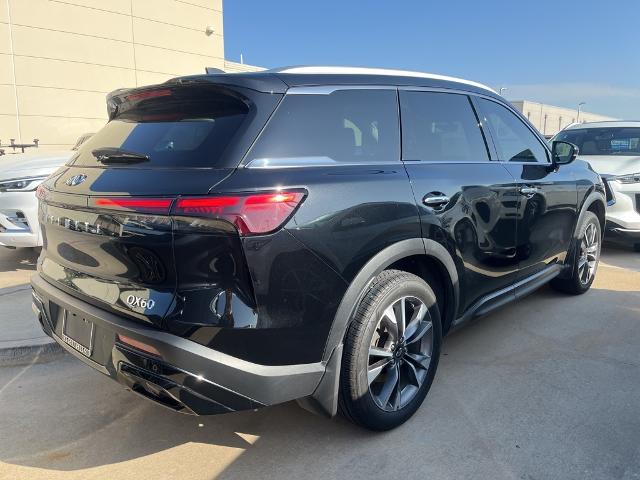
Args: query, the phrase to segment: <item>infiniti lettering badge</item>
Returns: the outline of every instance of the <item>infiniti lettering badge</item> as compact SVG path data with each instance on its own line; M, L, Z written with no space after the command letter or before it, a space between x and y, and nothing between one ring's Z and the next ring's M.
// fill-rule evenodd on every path
M66 180L65 184L69 186L76 186L82 183L86 180L87 176L88 175L82 174L78 174L80 175L75 175Z

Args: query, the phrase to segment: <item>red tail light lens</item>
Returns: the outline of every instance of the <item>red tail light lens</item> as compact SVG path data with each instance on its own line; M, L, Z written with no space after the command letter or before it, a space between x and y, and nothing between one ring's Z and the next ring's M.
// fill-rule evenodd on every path
M235 225L241 235L251 235L268 233L274 231L286 221L304 198L304 192L278 192L274 193L239 196L202 197L194 198L178 198L171 213L177 215L212 218L225 220Z
M129 346L134 348L145 352L155 356L161 357L160 352L154 347L145 343L139 341L127 336L118 333L116 335L118 341Z
M120 210L128 210L143 213L168 214L172 203L174 199L168 198L120 198L106 197L104 198L96 198L91 200L91 205L102 208Z

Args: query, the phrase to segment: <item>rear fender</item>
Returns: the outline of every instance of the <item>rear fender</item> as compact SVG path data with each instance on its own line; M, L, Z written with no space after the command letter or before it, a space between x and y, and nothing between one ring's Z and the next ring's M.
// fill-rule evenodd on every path
M426 255L434 258L442 263L449 275L454 293L454 302L457 307L459 299L459 287L458 276L453 259L445 247L433 240L427 239L414 238L398 242L382 250L368 261L355 277L344 295L336 313L328 338L323 356L323 362L326 366L325 372L317 388L311 396L297 401L304 408L310 411L327 416L334 416L337 412L339 382L344 338L354 313L366 292L368 287L378 274L394 263L405 258L417 255Z

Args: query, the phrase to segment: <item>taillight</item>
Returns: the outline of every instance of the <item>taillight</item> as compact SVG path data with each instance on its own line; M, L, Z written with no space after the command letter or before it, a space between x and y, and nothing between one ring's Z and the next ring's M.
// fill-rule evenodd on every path
M173 215L201 217L225 220L233 224L241 235L251 235L268 233L274 231L286 221L304 198L304 192L279 192L275 193L231 196L191 197L178 198L172 210Z
M142 213L167 214L169 213L173 199L169 198L125 198L106 197L102 198L92 198L89 205L102 208L120 210L124 210Z
M90 198L89 202L90 206L103 209L161 215L171 215L225 220L234 225L241 235L252 235L268 233L277 229L288 219L306 195L302 192L276 192L270 193L198 197L162 198L109 197Z

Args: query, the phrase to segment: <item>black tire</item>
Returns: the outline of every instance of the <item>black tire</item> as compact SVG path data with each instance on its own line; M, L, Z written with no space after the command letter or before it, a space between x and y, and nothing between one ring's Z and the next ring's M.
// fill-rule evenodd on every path
M551 286L555 289L562 292L574 295L579 295L584 293L589 290L595 278L599 261L602 242L602 235L600 222L597 216L588 210L585 214L577 233L575 251L573 255L572 273L570 277L566 278L556 278L551 281ZM584 253L586 245L585 235L588 228L595 228L597 243L597 249L593 273L589 277L587 281L585 281L580 265L585 260Z
M371 430L382 431L397 427L410 418L421 405L434 379L439 359L442 337L440 314L434 292L426 282L415 275L400 270L386 270L377 276L369 287L357 309L346 334L341 369L339 405L341 413L357 425ZM390 364L370 385L368 378L370 363L370 349L373 341L382 342L383 316L387 325L391 325L385 315L396 306L400 302L406 310L409 321L405 323L414 327L406 330L406 342L403 335L398 335L397 344L392 343ZM379 403L385 395L373 391L381 384L380 391L393 382L394 374L401 380L394 387L395 397L384 402L392 411L385 410ZM393 337L387 334L386 341ZM425 354L429 346L429 355ZM423 319L414 322L419 317Z

